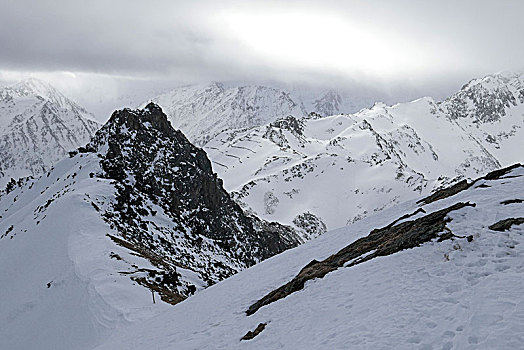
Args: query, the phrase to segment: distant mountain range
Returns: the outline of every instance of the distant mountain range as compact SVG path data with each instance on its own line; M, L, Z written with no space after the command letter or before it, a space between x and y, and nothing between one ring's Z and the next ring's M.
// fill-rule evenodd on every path
M28 176L37 176L48 170L58 161L67 155L68 151L72 150L87 142L100 125L91 114L48 84L37 79L28 79L21 82L0 89L0 188L5 186L10 179Z
M267 219L298 226L308 226L313 236L330 229L344 226L387 207L433 191L441 186L477 176L490 170L522 160L524 145L524 84L521 76L494 75L470 81L460 91L441 102L428 98L390 106L380 103L354 114L345 114L326 117L313 113L308 116L288 116L258 127L224 131L206 144L205 148L213 162L214 168L225 181L225 185L246 208ZM315 225L305 224L302 219L307 216L314 219Z
M373 100L360 98L353 100L351 96L347 96L332 89L316 89L312 91L308 91L303 88L286 89L261 85L240 85L215 82L207 85L194 85L177 88L150 99L161 106L165 110L174 126L182 130L193 143L202 146L222 131L263 125L287 116L292 115L298 118L314 113L324 116L353 112L373 104Z

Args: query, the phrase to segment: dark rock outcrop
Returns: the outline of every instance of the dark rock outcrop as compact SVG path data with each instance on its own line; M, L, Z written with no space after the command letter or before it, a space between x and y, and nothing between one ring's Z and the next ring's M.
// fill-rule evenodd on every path
M487 227L491 230L498 231L502 232L508 230L514 225L519 225L524 224L524 217L521 217L517 218L509 218L502 220L501 220L494 224Z
M262 307L289 295L304 288L305 282L315 278L322 278L327 274L341 267L350 267L370 260L376 257L390 255L405 249L413 248L436 238L449 239L454 236L447 231L441 234L450 220L446 215L451 212L467 206L475 206L475 204L461 202L444 209L439 210L414 220L406 221L374 230L367 236L359 239L322 261L313 260L300 271L296 277L286 284L274 290L250 306L246 312L247 315L252 315Z
M435 192L429 196L417 201L417 204L428 204L433 202L439 200L450 197L469 188L479 181L482 180L494 180L501 179L505 175L509 173L514 169L519 167L523 167L523 164L517 163L510 166L503 168L495 170L482 177L478 178L471 182L466 181L468 180L463 180L453 185L439 190ZM482 184L476 187L489 187L489 185Z
M270 223L246 215L238 205L223 188L222 182L212 170L211 164L204 151L190 143L180 131L173 128L159 106L150 103L142 110L125 109L114 112L110 119L80 152L97 152L103 172L95 176L112 180L116 189L116 201L110 210L103 213L105 219L122 237L118 244L126 246L149 260L160 269L156 275L174 275L179 267L195 271L209 285L232 275L242 269L299 244L300 239L293 229L276 223ZM177 280L179 293L187 296L194 287ZM154 221L158 211L170 221L169 227L160 226ZM142 285L148 285L154 281L141 281Z
M254 331L249 331L240 339L243 340L250 340L254 338L262 332L265 328L267 324L265 323L260 323L256 328Z
M505 200L499 203L504 205L515 204L524 203L524 199L513 199L509 200Z

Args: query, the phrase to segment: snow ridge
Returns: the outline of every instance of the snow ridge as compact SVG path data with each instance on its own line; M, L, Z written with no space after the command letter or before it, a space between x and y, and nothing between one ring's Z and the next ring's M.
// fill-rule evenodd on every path
M202 146L211 138L225 129L251 127L263 124L288 115L306 115L305 109L290 98L288 93L279 89L263 86L238 86L227 88L221 83L215 82L209 85L199 86L190 86L178 88L154 98L151 100L163 108L169 116L174 127L182 130L193 143Z
M259 127L224 131L208 142L205 147L213 163L213 167L225 181L225 186L245 208L266 219L296 226L296 222L305 223L298 218L306 214L329 229L341 227L398 203L429 193L436 189L523 160L519 150L524 149L524 87L519 76L502 76L497 75L471 81L461 91L441 102L426 98L390 106L380 103L354 114L344 114L322 117L317 114L306 116L286 117ZM306 239L319 235L322 230L314 230Z

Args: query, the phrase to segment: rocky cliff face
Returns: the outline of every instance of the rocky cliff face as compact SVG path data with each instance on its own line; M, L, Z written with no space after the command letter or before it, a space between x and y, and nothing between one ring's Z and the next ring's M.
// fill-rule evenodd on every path
M329 116L337 114L345 111L341 110L343 100L341 96L337 92L333 90L329 90L323 95L318 99L316 99L313 103L314 108L312 112L318 113L323 116Z
M153 103L140 110L117 110L86 146L78 148L40 177L10 181L4 190L0 190L0 270L2 283L0 323L8 326L0 331L0 348L27 348L45 338L49 348L78 346L75 335L81 328L86 342L94 346L99 339L116 327L131 320L142 320L162 311L201 290L271 256L298 245L301 241L293 229L246 214L231 198L222 185L204 151L190 143L181 132L173 128L160 108ZM47 330L45 334L26 334L29 326Z
M485 148L487 152L493 154L503 165L522 160L521 150L524 137L524 77L519 74L508 74L493 74L482 78L472 80L458 92L442 102L440 106L445 114L463 128L465 132Z
M175 262L170 273L174 273L177 264L182 264L198 272L207 285L214 283L242 269L299 244L300 240L293 229L275 223L271 224L246 215L223 188L222 182L212 170L211 163L203 150L191 144L181 132L173 128L159 106L150 103L142 110L123 110L115 112L105 126L100 129L89 144L80 151L99 153L102 172L98 176L115 180L116 201L103 215L125 240L155 255L166 255ZM158 213L171 221L170 228L158 227L150 218ZM157 232L162 232L161 239L156 239ZM188 290L183 289L182 295L187 296Z

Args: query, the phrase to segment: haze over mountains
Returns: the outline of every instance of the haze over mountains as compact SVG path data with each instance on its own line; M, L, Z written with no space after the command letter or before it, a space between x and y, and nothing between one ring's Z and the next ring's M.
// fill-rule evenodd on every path
M499 168L523 161L524 83L522 75L505 74L473 79L456 93L440 102L428 97L391 106L379 103L351 114L342 114L352 104L333 89L316 98L267 86L228 86L220 83L179 88L150 99L141 109L116 110L102 127L92 120L92 115L47 84L32 79L0 90L1 158L0 224L1 308L0 348L89 349L99 345L108 349L125 343L127 347L233 348L249 344L256 348L271 348L312 332L315 317L306 315L296 328L285 326L293 322L272 312L284 304L287 316L312 307L315 300L327 310L343 305L355 305L363 322L340 326L337 312L322 316L317 341L305 335L303 344L343 346L352 333L355 347L362 343L368 347L416 344L438 346L488 347L498 343L508 346L518 341L508 329L519 322L519 285L510 287L506 300L493 300L488 311L476 310L470 320L461 310L454 312L446 302L470 310L475 306L467 298L468 287L484 298L494 291L484 277L505 285L522 273L518 255L522 167L516 167L470 182ZM359 291L354 292L361 304L329 292L356 284L350 275L337 279L328 274L329 286L310 293L313 281L305 283L305 290L259 310L245 322L244 310L273 290L292 279L312 259L322 259L378 228L381 233L409 218L417 221L459 203L467 203L442 214L434 236L405 248L422 247L392 256L395 266L385 270L378 255L357 278ZM442 311L431 321L430 295L418 290L409 296L419 300L428 325L435 323L439 332L457 335L445 341L431 338L427 329L415 328L411 338L402 334L369 342L369 330L381 324L389 335L397 325L376 322L376 317L392 318L388 310L369 318L364 310L380 297L380 282L398 293L404 286L383 276L394 275L404 263L412 264L423 255L432 257L417 277L422 286L435 286L424 273L439 275L446 286L458 286L436 301ZM517 218L502 237L486 226L510 217ZM415 199L435 193L458 194L441 202L414 203ZM268 328L247 344L239 338L262 323ZM374 247L343 263L364 262L380 248ZM449 314L463 322L452 330L443 321ZM501 326L501 336L483 336L492 325ZM248 267L298 245L302 246L252 268ZM139 331L124 328L147 321L151 324ZM461 269L453 274L446 268L450 261ZM182 321L189 309L195 310L188 322ZM470 235L474 236L471 246L461 244ZM456 250L450 238L462 239ZM467 285L460 282L460 275L468 275ZM384 298L400 306L399 298ZM374 292L364 297L365 285ZM350 225L330 234L326 231ZM455 235L446 236L444 226ZM450 185L453 190L437 192ZM215 344L213 334L222 340Z

